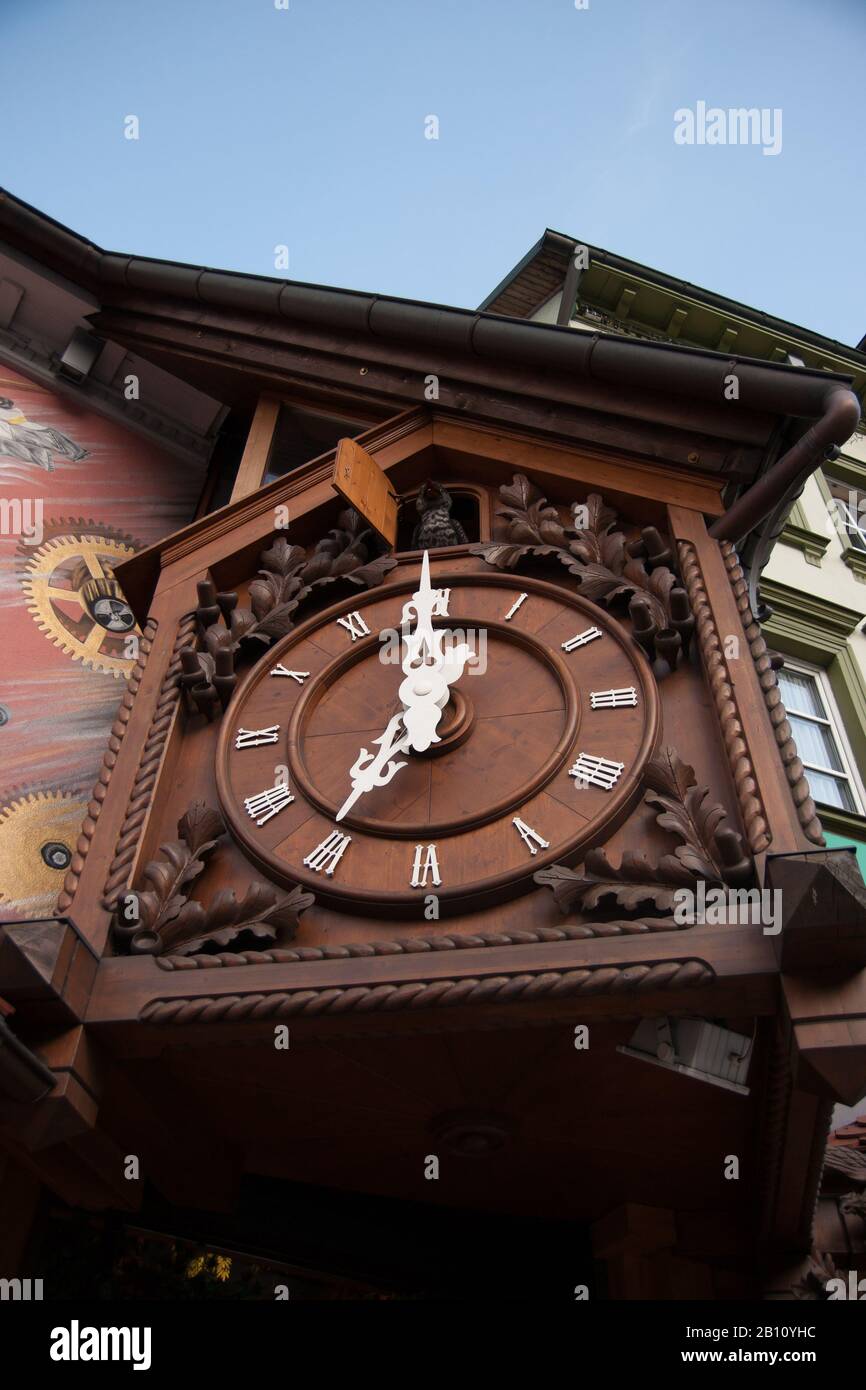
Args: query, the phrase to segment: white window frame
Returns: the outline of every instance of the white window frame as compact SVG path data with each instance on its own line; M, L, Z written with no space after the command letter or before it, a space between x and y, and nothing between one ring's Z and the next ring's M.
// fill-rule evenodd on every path
M785 701L786 712L803 719L829 728L834 739L843 769L841 773L836 769L807 764L798 747L798 755L803 764L807 780L810 770L847 782L855 805L855 810L847 814L863 815L866 804L866 788L861 780L850 742L826 672L823 667L798 659L792 660L785 657L785 671L814 678L828 717L824 720L808 713L791 709ZM831 806L826 802L818 805L846 814L845 808Z
M861 519L848 502L834 495L831 485L844 487L848 485L828 471L824 476L831 498L836 505L835 510L840 523L839 529L852 547L861 552L866 552L866 527L860 524ZM859 493L866 498L863 488L848 486L849 499L852 493Z

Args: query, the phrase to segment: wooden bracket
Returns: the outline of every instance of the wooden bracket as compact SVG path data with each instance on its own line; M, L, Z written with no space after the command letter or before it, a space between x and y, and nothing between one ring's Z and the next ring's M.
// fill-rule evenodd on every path
M836 968L860 970L866 965L866 888L853 848L803 851L795 854L768 854L766 864L766 886L779 893L782 906L782 930L773 940L781 971L789 973Z

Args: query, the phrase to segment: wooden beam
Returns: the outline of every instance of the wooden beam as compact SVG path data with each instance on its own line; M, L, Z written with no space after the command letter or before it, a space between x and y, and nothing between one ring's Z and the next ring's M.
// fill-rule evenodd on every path
M676 505L715 517L722 515L721 489L725 480L680 472L623 455L619 457L544 441L539 438L451 420L434 417L433 440L437 451L489 458L521 470L551 474L591 485L604 493L607 501L611 493L643 498L658 504Z
M280 408L280 402L272 396L261 395L258 401L244 451L238 469L230 499L232 504L256 491L263 483Z
M580 1018L628 1018L653 1011L772 1014L778 1002L778 974L771 940L749 926L720 929L706 925L683 932L436 952L362 956L335 960L250 964L240 970L158 970L151 959L124 957L102 959L88 1014L88 1028L111 1033L110 1050L118 1056L128 1049L138 1056L161 1050L172 1031L185 1044L202 1046L201 1037L249 1037L258 1023L199 1022L141 1028L141 1013L154 1001L214 1000L297 991L399 986L408 982L447 980L462 976L478 980L512 974L639 966L665 960L696 959L710 966L716 975L712 984L691 990L635 995L625 991L581 996ZM453 1006L439 1010L385 1010L293 1018L291 1027L298 1033L392 1031L459 1029L478 1023L478 1005L464 1009ZM498 1017L492 1026L520 1026L533 1016L545 1023L574 1014L574 999L545 996L541 999L485 1006L485 1018ZM271 1019L262 1028L274 1027Z

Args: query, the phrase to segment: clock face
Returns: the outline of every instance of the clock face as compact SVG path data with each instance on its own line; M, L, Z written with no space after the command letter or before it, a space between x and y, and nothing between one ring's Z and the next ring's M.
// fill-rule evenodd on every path
M658 742L659 708L654 678L640 649L622 627L599 608L552 584L495 573L433 573L432 628L443 635L440 648L459 654L432 695L421 677L412 696L423 706L439 694L432 725L439 740L408 747L401 688L407 647L399 638L404 605L411 604L420 581L414 565L404 580L359 595L300 626L270 649L238 689L224 717L217 757L217 785L226 820L248 855L276 882L304 884L335 905L379 915L422 916L427 895L435 892L444 906L471 910L532 887L532 873L554 862L576 863L623 819L639 794L642 769ZM462 641L473 653L465 665L458 659Z

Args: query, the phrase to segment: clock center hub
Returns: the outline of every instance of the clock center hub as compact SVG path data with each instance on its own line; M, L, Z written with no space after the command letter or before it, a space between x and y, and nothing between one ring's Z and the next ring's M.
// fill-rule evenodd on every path
M458 747L469 737L475 722L475 710L471 698L458 689L452 687L449 699L442 712L438 728L439 742L433 743L422 753L413 753L412 757L437 757Z

